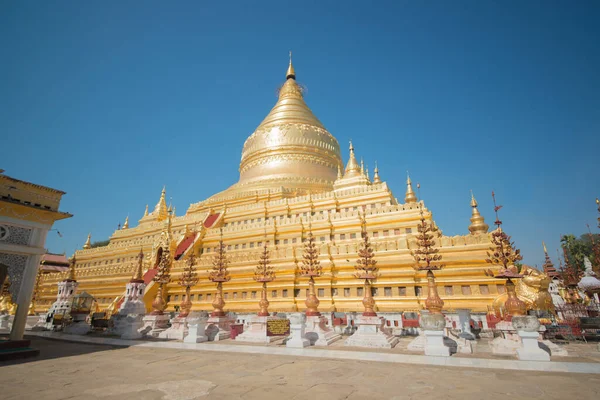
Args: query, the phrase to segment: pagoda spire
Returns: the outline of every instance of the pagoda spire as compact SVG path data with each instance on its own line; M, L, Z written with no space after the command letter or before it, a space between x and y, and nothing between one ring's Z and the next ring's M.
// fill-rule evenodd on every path
M337 171L337 177L338 181L340 179L342 179L342 174L340 166L338 164Z
M375 166L373 180L372 182L375 184L378 184L382 182L379 175L379 171L378 166L376 161Z
M545 258L544 264L542 265L544 273L550 277L551 278L558 277L558 273L555 268L548 254L546 246L544 242L542 242Z
M153 214L157 217L158 221L161 221L166 219L168 214L168 210L166 202L166 187L163 187L159 201L156 205L153 212L151 213Z
M144 217L148 216L148 203L145 207L144 215L143 215Z
M354 151L354 147L352 143L352 141L350 141L349 149L350 153L349 156L349 160L345 169L344 176L345 177L356 176L361 174L361 169L356 159Z
M405 203L408 204L413 204L417 202L417 198L413 190L412 186L412 182L409 175L407 170L407 188L405 196Z
M67 278L66 281L71 281L76 282L75 267L76 261L76 257L74 253L73 255L70 259L69 273Z
M91 247L91 233L89 233L86 240L85 244L83 245L83 249L90 249Z
M138 259L138 263L136 267L131 281L139 282L143 282L143 262L144 254L142 249L140 249L140 252L137 257Z
M368 182L371 183L369 171L368 164L365 169L365 176Z
M122 227L122 229L128 229L129 227L129 223L128 216L127 216L125 221Z
M290 51L289 54L289 64L288 68L286 72L286 80L291 78L295 80L296 76L294 68L292 62L292 51Z
M363 176L365 173L365 168L363 159L361 156L360 167L360 171Z
M477 206L478 208L478 204L471 190L471 202L470 204L472 208L472 216L470 219L471 223L468 228L471 234L477 234L488 233L489 225L485 223L484 218L479 212Z

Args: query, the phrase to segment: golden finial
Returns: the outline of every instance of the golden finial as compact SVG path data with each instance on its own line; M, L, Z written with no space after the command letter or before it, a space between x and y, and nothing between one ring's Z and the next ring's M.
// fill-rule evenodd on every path
M487 233L489 228L488 224L485 223L484 218L479 212L477 208L478 205L476 199L475 200L472 190L471 193L471 200L470 204L472 208L472 216L470 219L471 223L468 228L471 234L476 234Z
M413 190L412 186L412 182L409 175L407 170L407 190L405 196L405 203L408 204L413 204L417 202L417 198Z
M367 180L370 183L369 169L367 164L366 166L365 169L365 176Z
M360 166L361 174L363 174L364 176L365 171L364 162L362 157L361 156Z
M286 79L291 79L289 78L295 79L296 77L294 68L292 62L292 51L290 51L289 54L289 65L286 74Z
M75 271L76 257L74 253L70 260L69 274L67 280L72 281L76 281Z
M148 216L148 203L145 208L144 217L147 216Z
M125 221L122 227L122 229L128 229L129 227L129 225L128 216L127 216Z
M89 233L87 237L87 239L83 247L83 249L90 249L91 247L91 233Z
M342 179L342 174L341 170L340 165L338 165L337 170L338 171L337 174L337 179Z
M161 195L159 201L155 207L155 208L152 214L156 215L156 216L159 222L167 218L168 211L166 201L166 186L164 186L161 192Z
M354 151L354 147L351 140L350 140L350 144L349 148L350 152L349 156L349 160L345 170L344 177L348 177L357 176L361 174L361 170L359 165L356 159Z
M140 252L137 257L138 259L138 263L134 272L133 279L131 280L139 281L143 281L143 264L144 254L142 248L140 248Z
M544 241L542 241L542 243L545 255L548 255L547 249Z
M376 184L378 184L382 182L380 178L379 173L377 162L376 161L375 166L373 179L373 183Z

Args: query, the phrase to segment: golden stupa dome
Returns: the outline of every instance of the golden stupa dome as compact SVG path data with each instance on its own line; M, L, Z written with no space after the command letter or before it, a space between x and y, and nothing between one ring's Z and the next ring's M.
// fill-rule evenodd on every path
M290 62L286 75L286 81L280 89L278 101L270 112L244 144L240 166L240 179L236 187L240 189L245 187L255 189L281 187L314 190L330 190L337 177L338 166L343 168L338 142L325 128L304 102L302 90L295 80L295 72L290 57Z

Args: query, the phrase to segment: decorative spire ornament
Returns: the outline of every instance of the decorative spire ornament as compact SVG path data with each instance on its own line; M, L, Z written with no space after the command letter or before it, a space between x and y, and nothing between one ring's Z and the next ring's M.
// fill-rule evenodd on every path
M474 197L472 190L471 192L471 202L470 204L472 208L472 216L470 219L471 223L468 228L472 235L487 233L489 228L489 225L485 223L484 218L478 211L478 204Z
M86 240L85 244L83 245L83 249L90 249L91 247L91 233L89 233Z
M370 243L366 227L366 219L364 215L361 216L361 235L362 239L361 246L358 252L358 259L355 268L357 272L354 275L355 278L364 280L364 287L365 295L362 301L364 308L363 316L374 316L378 315L374 312L375 302L372 296L371 285L373 280L377 278L378 269L376 266L377 262L374 258L374 253Z
M144 282L143 277L143 268L144 254L142 249L140 249L140 254L139 252L137 257L138 261L138 262L134 271L131 282Z
M148 203L145 207L144 215L143 215L144 217L148 216Z
M66 281L75 282L76 282L76 275L75 273L76 257L74 253L73 255L69 260L70 264L69 269L68 276L66 280Z
M382 182L379 175L379 171L378 166L376 161L375 166L373 180L373 184L378 184Z
M227 269L229 262L229 260L226 254L225 245L223 240L222 227L220 231L221 236L219 242L216 253L212 260L213 268L209 272L208 279L217 284L217 292L214 300L212 304L214 310L211 315L215 317L225 316L223 309L225 305L222 294L222 283L230 280L230 276Z
M338 181L340 179L342 179L342 174L340 166L338 164L337 171L337 177Z
M545 274L552 278L558 277L559 275L555 268L548 254L546 246L544 242L542 242L545 258L545 260L543 266L543 270Z
M561 266L559 273L567 292L567 296L566 301L572 304L580 302L581 298L578 289L578 284L583 274L583 273L575 264L571 262L568 255L569 251L567 243L562 243L561 246L563 251L564 267Z
M487 257L486 262L501 266L500 272L493 277L499 279L506 279L505 288L508 297L504 306L507 313L513 316L523 316L526 312L526 304L517 297L514 284L511 280L524 277L519 274L515 263L523 259L519 249L515 249L514 244L511 239L502 229L502 221L499 221L498 212L503 206L497 206L494 192L492 191L496 219L495 224L498 228L492 234L491 240L495 247L490 247L491 252L487 252Z
M309 222L309 231L304 246L302 263L300 269L300 276L309 278L309 291L305 302L306 306L306 316L320 316L321 314L318 310L318 306L320 303L315 293L314 282L314 278L322 276L322 268L318 259L319 255L319 251L316 245L315 239L312 232L312 227Z
M405 203L408 204L414 204L417 202L417 198L413 190L412 186L412 182L409 175L407 170L407 188L405 196Z
M257 282L262 282L261 300L259 302L259 308L258 316L269 316L268 305L269 307L269 302L267 298L267 283L272 282L275 278L274 268L270 265L269 252L267 245L266 236L265 238L263 252L260 257L258 264L255 269L253 279Z
M191 288L197 284L199 280L198 275L196 271L196 258L194 249L192 248L189 255L186 260L186 264L180 277L178 284L185 288L185 299L181 302L180 306L180 310L179 317L187 317L191 310L192 304L190 296Z
M157 267L157 273L152 280L158 284L158 288L156 296L152 303L153 312L150 314L155 315L163 315L167 304L164 298L164 293L165 287L170 281L170 272L172 264L172 258L170 250L167 246L162 249L160 260Z
M161 192L161 195L159 201L156 205L154 210L151 214L155 215L158 221L162 221L166 219L168 216L168 210L166 202L166 186L164 186Z
M349 159L345 169L344 176L344 178L355 176L359 176L361 174L361 170L359 165L356 159L354 151L354 147L352 143L352 141L350 141L349 150L350 151L349 155Z
M292 51L289 51L289 64L288 68L286 72L286 80L289 79L294 79L294 81L296 77L294 68L292 62Z
M125 221L121 229L128 229L129 227L129 223L128 216L127 216Z
M415 260L415 264L414 268L419 271L427 271L428 291L428 296L425 302L426 309L432 314L440 314L443 308L444 302L439 296L435 282L435 277L433 271L442 269L445 265L440 262L443 257L439 253L434 237L440 232L433 222L427 222L424 215L422 205L420 206L420 224L417 225L418 233L416 236L418 248L410 253Z

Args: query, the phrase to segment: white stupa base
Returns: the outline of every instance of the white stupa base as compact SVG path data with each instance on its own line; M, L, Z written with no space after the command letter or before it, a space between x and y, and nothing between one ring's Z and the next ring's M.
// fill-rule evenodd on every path
M520 341L510 339L506 339L501 337L496 337L498 338L493 339L489 344L492 350L492 353L496 355L517 355L517 349L521 347Z
M345 346L350 346L374 348L393 348L398 343L398 339L390 334L384 329L385 319L381 317L373 316L360 316L355 319L356 332L345 341Z
M286 342L286 347L295 348L302 348L310 346L310 341L305 337L305 333L306 325L305 326L306 317L304 313L293 313L289 315L290 323L290 335Z
M341 339L341 335L326 325L327 321L327 318L323 316L306 316L306 322L305 337L308 339L311 345L320 346L327 346L336 341Z
M444 345L444 330L424 330L425 344L424 349L425 355L432 356L442 356L446 357L450 356L450 348Z
M231 336L231 327L230 327L233 322L229 317L225 316L210 316L207 322L206 333L209 341L217 341L229 339Z
M540 348L538 341L539 335L537 331L531 332L522 331L518 331L518 335L519 335L522 341L522 347L518 348L516 352L519 360L530 361L550 361L550 356L547 352Z
M74 322L65 327L64 332L68 334L80 335L84 335L88 333L91 329L90 325L89 325L85 320L81 321Z
M269 343L281 340L285 337L282 336L267 336L267 321L281 319L277 317L271 316L254 316L250 318L249 324L249 328L245 330L234 339L240 342Z
M169 316L165 314L161 314L155 315L151 314L147 315L143 318L143 329L148 336L154 337L158 337L160 333L167 329L169 320Z
M177 316L171 320L171 326L166 330L159 333L158 338L169 339L183 340L187 333L187 329L186 318Z
M208 337L205 333L207 322L207 318L199 317L201 318L192 318L188 317L187 323L188 327L187 335L184 337L183 342L188 343L199 343L203 342L208 341Z
M144 327L144 315L129 314L123 319L120 322L119 330L121 339L130 340L134 340L142 338L145 335L142 331Z
M0 329L4 330L8 330L11 328L10 319L10 315L8 314L2 314L4 315L0 315Z

